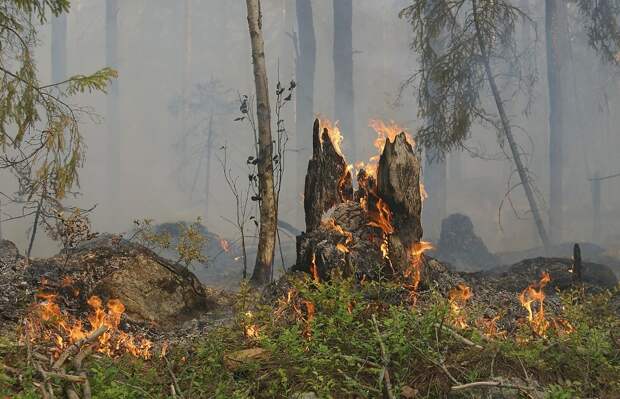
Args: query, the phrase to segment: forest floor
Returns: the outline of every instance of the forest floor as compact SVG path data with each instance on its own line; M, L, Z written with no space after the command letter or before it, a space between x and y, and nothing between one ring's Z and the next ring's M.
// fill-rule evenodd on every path
M578 290L562 293L562 323L549 317L536 325L528 322L525 308L519 326L515 331L502 331L490 320L485 320L475 305L461 307L434 291L420 292L414 299L402 297L402 286L388 282L359 284L350 279L336 278L329 282L316 282L304 275L292 275L265 294L243 285L231 303L231 310L223 323L215 323L201 335L156 344L145 359L127 353L110 356L96 352L84 360L84 377L88 379L89 392L83 392L84 380L68 381L66 376L47 373L36 367L35 347L19 338L24 329L19 325L5 331L0 338L0 397L13 398L63 397L78 392L81 398L295 398L374 398L513 397L558 399L578 397L620 398L620 319L610 305L611 291L589 294Z

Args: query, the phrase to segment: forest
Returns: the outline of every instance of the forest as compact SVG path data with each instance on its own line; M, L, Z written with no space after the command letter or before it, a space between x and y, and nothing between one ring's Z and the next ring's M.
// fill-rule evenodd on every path
M0 398L134 399L253 398L528 398L533 399L620 398L620 156L620 17L620 0L0 0Z

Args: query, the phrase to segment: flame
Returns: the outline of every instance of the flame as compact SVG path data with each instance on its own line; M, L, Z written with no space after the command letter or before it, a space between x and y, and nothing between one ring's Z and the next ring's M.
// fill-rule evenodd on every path
M328 134L331 141L336 151L339 155L343 156L341 148L341 144L343 140L343 137L338 126L338 120L333 124L331 120L319 117L319 122L321 130L319 134L319 138L322 143L322 133L323 129L327 129Z
M449 293L449 301L451 309L451 313L453 324L457 327L463 329L468 327L467 321L465 316L462 311L466 303L472 296L472 292L470 287L460 282L456 287L452 288Z
M415 302L416 294L421 278L422 255L426 251L434 248L431 242L421 241L412 245L409 251L410 267L404 271L404 276L410 278L412 283L407 286L410 290L413 302Z
M51 293L39 293L35 296L43 301L35 305L31 313L26 318L27 331L31 340L41 339L53 341L56 347L54 351L57 355L68 346L88 336L103 325L109 329L97 339L97 351L112 357L126 352L138 357L148 359L151 355L152 342L144 338L136 338L118 328L125 309L124 303L117 299L109 299L105 309L101 298L92 295L87 302L91 308L91 312L87 317L89 328L85 328L83 322L62 311L56 302L57 294Z
M312 334L311 325L312 321L313 321L315 313L315 306L311 301L307 300L303 300L302 303L305 305L306 309L305 326L304 331L304 335L306 338L310 338Z
M224 252L229 252L230 250L230 245L229 241L228 241L224 239L220 239L219 242L220 246Z
M550 277L547 272L543 272L540 281L531 284L518 295L522 306L528 311L528 320L533 331L540 336L545 336L546 331L549 326L549 322L545 319L544 310L544 298L545 300L544 288L550 281ZM534 302L538 302L538 309L535 311L532 306Z
M507 335L506 331L500 331L497 325L497 321L498 322L501 316L497 315L494 318L484 317L479 318L476 322L477 327L481 329L484 335L490 338L503 337Z
M394 228L392 224L392 213L387 203L380 198L377 197L378 199L376 203L376 212L373 212L369 215L371 219L368 225L374 227L380 228L385 235L394 234Z
M348 247L345 244L339 243L336 246L337 250L338 250L343 253L348 253L350 252Z
M316 256L313 252L312 256L310 268L311 273L314 281L318 283L320 281L317 264L316 263Z

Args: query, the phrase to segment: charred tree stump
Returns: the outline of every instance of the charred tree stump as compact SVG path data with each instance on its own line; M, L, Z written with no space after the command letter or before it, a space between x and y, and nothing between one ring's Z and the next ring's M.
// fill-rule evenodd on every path
M347 170L347 166L344 158L336 149L326 128L320 133L319 122L316 118L313 129L313 155L309 162L305 181L304 202L306 232L311 232L320 225L323 214L328 210L336 205L352 198L351 174Z
M306 232L297 237L297 261L294 269L311 273L314 278L326 279L334 268L346 274L356 273L359 278L376 279L393 276L395 271L399 275L411 265L410 252L423 235L421 226L420 162L404 133L397 136L393 142L388 141L380 158L377 179L362 170L357 175L358 189L353 193L351 173L347 170L345 158L337 151L326 128L319 137L319 124L316 120L313 132L313 156L308 165L305 188L304 206L306 214Z
M420 242L423 232L421 224L421 216L422 202L420 188L420 160L415 154L411 145L407 141L405 133L401 133L391 142L387 140L379 161L377 176L377 193L380 198L387 203L392 213L392 224L395 232L389 237L390 257L392 263L401 266L406 265L408 256L413 246Z

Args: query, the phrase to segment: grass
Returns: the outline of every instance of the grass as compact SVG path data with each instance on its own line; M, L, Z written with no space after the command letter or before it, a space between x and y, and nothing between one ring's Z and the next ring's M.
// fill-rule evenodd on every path
M291 291L272 304L260 304L254 292L243 286L237 298L234 322L227 326L215 328L199 339L172 347L166 359L141 360L126 356L115 359L100 357L89 361L89 376L94 398L170 398L173 374L185 398L289 398L304 392L314 392L319 398L382 397L386 394L384 360L379 339L384 344L388 361L387 368L395 397L416 395L421 398L468 397L482 394L481 390L451 391L452 386L480 381L500 381L504 384L530 386L542 397L553 399L580 397L616 397L620 392L620 322L609 306L611 292L588 296L580 292L562 293L565 320L574 328L570 334L558 334L551 330L546 337L536 337L526 324L513 336L486 339L476 327L457 331L483 349L468 344L436 325L450 325L450 306L442 296L431 293L413 307L408 304L391 304L381 299L399 288L389 284L370 283L360 287L350 280L338 279L328 283L317 284L307 279L293 279ZM3 337L0 343L0 354L4 364L21 370L21 377L0 370L0 397L35 398L38 394L31 382L37 378L26 364L23 348L16 345L15 337ZM264 349L266 356L231 368L224 359L236 351L257 347ZM469 325L475 325L476 311L466 309ZM527 398L526 390L504 390ZM372 320L375 315L381 336L377 336Z

